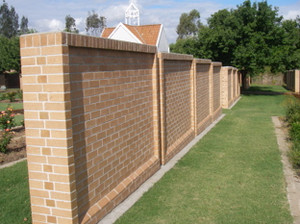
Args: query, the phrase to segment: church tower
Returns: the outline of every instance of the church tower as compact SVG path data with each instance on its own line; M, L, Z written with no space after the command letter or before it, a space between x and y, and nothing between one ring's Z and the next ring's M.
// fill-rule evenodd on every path
M140 24L139 10L134 3L133 0L130 0L130 4L125 13L125 24L139 26Z

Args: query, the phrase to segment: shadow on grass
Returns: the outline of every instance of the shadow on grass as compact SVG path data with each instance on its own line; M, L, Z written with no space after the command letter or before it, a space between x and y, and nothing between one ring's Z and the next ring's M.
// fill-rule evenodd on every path
M250 89L244 90L243 90L240 92L244 95L286 95L288 94L288 90L283 86L264 86L254 85L249 88Z

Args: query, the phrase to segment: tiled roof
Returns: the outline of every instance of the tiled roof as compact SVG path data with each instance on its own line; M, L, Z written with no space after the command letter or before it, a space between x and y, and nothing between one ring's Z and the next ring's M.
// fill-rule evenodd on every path
M137 26L133 26L125 24L123 24L127 29L131 31L131 33L135 35L142 43L155 46L159 37L159 33L162 25L160 24L147 25ZM101 36L107 38L112 33L115 28L105 28Z
M105 28L102 33L101 36L101 37L106 38L108 38L111 33L112 33L115 28L116 27L112 27L110 28Z

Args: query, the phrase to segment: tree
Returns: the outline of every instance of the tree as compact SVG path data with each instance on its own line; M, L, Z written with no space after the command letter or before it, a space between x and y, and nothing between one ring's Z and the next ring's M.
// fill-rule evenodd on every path
M93 10L91 14L89 11L88 16L86 19L86 31L89 35L96 36L100 36L102 31L106 26L106 18L102 16L100 16L96 13Z
M186 51L194 53L194 56L203 58L210 58L215 61L220 61L225 65L232 65L238 68L242 74L244 81L247 76L253 76L263 72L266 67L270 68L273 73L282 72L288 69L294 68L300 64L299 39L299 18L292 21L283 21L283 17L278 15L278 8L270 6L266 1L251 3L251 0L246 0L235 9L228 10L224 9L217 12L209 18L207 26L202 26L196 39L197 43L193 45L199 49L190 49L191 45L182 45L187 47ZM172 48L178 51L178 47ZM181 42L177 41L176 45Z
M0 73L7 71L16 70L14 71L20 72L20 54L19 41L19 37L16 37L8 38L0 35Z
M28 18L27 18L23 16L21 20L20 27L20 34L25 34L30 32L29 28L28 27Z
M185 13L181 14L180 19L179 26L178 24L177 29L178 39L184 39L184 38L196 36L196 35L198 31L202 25L200 21L200 13L195 9L194 9L188 13Z
M74 33L79 33L79 31L76 27L75 19L72 16L68 15L65 18L65 30L63 31Z
M4 36L9 38L13 37L17 35L19 26L18 19L18 15L15 10L14 7L9 8L6 2L3 0L3 4L0 7L0 35L4 35Z

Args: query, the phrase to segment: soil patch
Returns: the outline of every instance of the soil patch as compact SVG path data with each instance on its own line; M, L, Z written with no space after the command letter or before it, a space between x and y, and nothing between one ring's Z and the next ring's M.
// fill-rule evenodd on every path
M8 148L8 152L5 154L0 152L0 165L21 159L26 157L26 153L25 134L25 128L23 127L18 127L13 129L14 133L13 137L10 143L7 148Z

